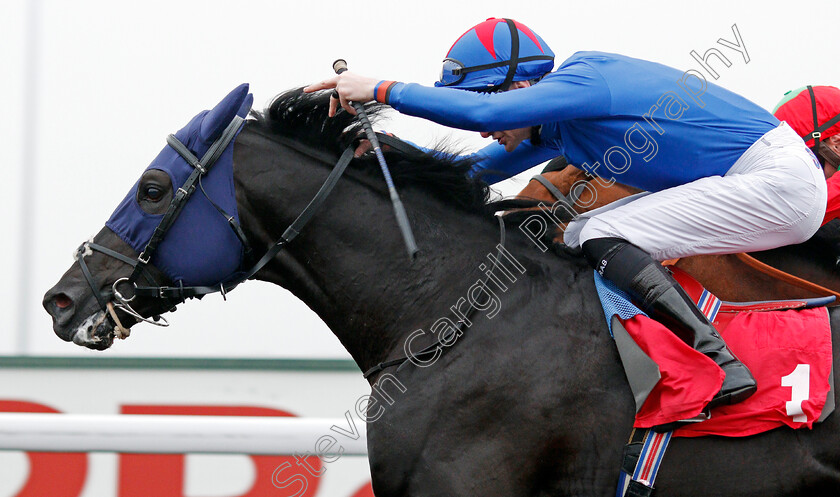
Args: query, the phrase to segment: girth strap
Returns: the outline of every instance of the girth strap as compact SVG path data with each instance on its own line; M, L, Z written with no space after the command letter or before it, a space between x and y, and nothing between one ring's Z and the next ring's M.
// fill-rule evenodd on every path
M616 497L650 497L654 490L653 485L666 450L673 432L658 433L652 430L641 430L633 429L630 440L624 449L623 458L619 476L619 481L616 492Z

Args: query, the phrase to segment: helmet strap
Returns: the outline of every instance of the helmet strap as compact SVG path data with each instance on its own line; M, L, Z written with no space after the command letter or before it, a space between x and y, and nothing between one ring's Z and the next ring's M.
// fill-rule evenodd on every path
M816 98L812 86L808 84L807 88L810 96L814 126L814 131L802 137L806 142L812 139L814 140L814 144L811 148L817 156L823 158L836 168L840 162L840 157L827 147L820 147L822 133L829 129L840 121L840 113L834 116L821 126L819 124L816 103Z
M814 144L813 149L815 153L819 155L820 147L820 133L817 131L819 127L817 110L816 105L816 100L812 85L808 85L807 89L810 95L813 119L813 129L816 130L812 134L814 140Z
M504 19L510 30L511 42L511 55L509 61L508 71L505 79L497 88L497 90L506 91L509 89L515 75L519 60L519 32L513 20L505 18Z

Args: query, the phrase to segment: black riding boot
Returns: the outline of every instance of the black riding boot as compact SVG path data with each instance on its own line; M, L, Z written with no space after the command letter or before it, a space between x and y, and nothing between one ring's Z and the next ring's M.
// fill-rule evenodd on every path
M628 293L644 312L664 325L696 350L711 358L726 374L721 390L708 404L708 408L737 403L746 399L756 391L756 382L747 368L733 355L708 319L700 311L691 299L673 278L668 271L639 248L622 239L614 238L600 238L587 241L583 245L584 254L600 274Z

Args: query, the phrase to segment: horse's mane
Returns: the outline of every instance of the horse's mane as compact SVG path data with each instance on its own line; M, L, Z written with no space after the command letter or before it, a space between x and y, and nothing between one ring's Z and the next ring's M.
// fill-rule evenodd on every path
M303 93L300 87L276 96L263 112L252 111L251 115L261 127L281 136L294 139L306 145L338 155L363 132L361 123L352 115L340 109L333 118L327 118L330 96L330 92ZM421 187L447 203L460 208L483 214L489 213L486 204L489 197L489 186L482 180L467 175L475 160L458 157L458 151L452 150L425 152L410 146L411 151L400 151L390 150L384 154L396 185ZM354 161L354 165L381 176L378 163L374 155L370 153ZM366 111L372 122L385 107L381 103L366 104Z

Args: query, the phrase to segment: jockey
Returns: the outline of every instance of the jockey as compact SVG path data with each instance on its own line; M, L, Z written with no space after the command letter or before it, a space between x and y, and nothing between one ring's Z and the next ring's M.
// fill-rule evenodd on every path
M828 188L826 213L822 224L840 216L840 175L835 175L840 164L840 89L830 86L807 86L786 93L782 100L777 104L773 112L780 121L784 121L801 137L814 153L822 165Z
M566 231L566 243L581 248L596 271L628 293L640 307L722 368L726 375L721 390L709 404L709 408L741 401L757 390L753 376L728 348L715 329L658 261L685 256L763 250L805 241L818 229L824 213L826 186L820 166L797 134L758 105L706 81L698 71L684 73L660 64L602 52L577 52L553 71L553 53L541 37L517 21L491 18L469 29L455 42L444 60L440 80L433 86L369 79L349 71L305 88L305 92L335 88L339 98L331 101L330 116L339 106L354 114L350 103L377 100L409 115L425 118L452 127L477 131L498 141L477 153L482 160L476 168L515 174L559 155L591 174L652 192L620 205L604 207L589 218L572 221Z

